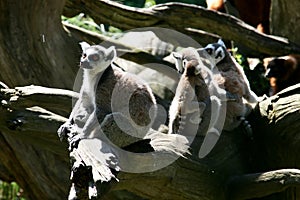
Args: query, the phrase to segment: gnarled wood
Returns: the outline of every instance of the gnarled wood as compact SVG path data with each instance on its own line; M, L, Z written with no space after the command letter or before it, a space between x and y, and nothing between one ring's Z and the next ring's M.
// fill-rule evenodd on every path
M220 139L213 151L205 158L201 160L197 158L197 146L191 149L192 155L179 159L170 165L155 172L138 174L122 172L118 173L117 177L120 182L112 182L106 191L101 197L104 199L119 199L118 195L128 195L134 198L167 199L225 199L229 196L235 199L240 199L256 197L261 197L276 192L280 192L299 184L298 170L286 170L272 171L261 174L256 173L252 174L247 174L249 170L258 170L259 166L254 163L248 163L250 156L247 152L253 147L252 142L247 139L243 133L241 128L231 132L223 132ZM18 99L21 105L30 105L25 102L31 102L34 97L41 94L43 105L52 104L51 96L54 95L58 97L63 96L62 93L66 93L66 96L61 98L70 100L74 93L57 89L48 89L37 86L29 86L24 88L20 87L16 89L1 89L0 96L5 97L9 104L2 105L0 125L1 130L5 130L4 139L11 144L22 141L39 147L59 155L65 155L64 160L67 160L66 151L58 140L55 132L61 122L66 119L35 106L25 110L23 106L18 106ZM300 111L300 105L296 105L294 101L289 100L297 98L300 85L293 88L289 88L281 93L279 93L280 97L273 97L260 103L260 112L255 114L264 113L268 108L268 103L271 99L273 104L277 105L275 99L279 102L286 102L278 105L285 105L287 102L292 105L284 108L293 113L289 115L289 119L297 119L297 110ZM278 111L274 110L275 113L282 112L281 116L275 124L264 125L270 128L285 126L285 119L288 119L284 112L280 107L274 106ZM287 166L298 160L298 157L292 157L281 160L275 160L283 163ZM258 128L254 126L254 132L263 135L255 135L255 139L267 141L262 137L265 132L259 132ZM26 161L16 156L16 167L19 169L24 163L17 164L17 160ZM289 128L295 133L299 130L296 125ZM130 148L144 148L138 142L136 147L132 146ZM43 168L30 167L42 173ZM18 150L14 149L11 153L15 155L19 155ZM19 95L23 98L8 98L18 96L18 91L23 91ZM283 150L278 152L274 151L269 155L275 156ZM46 185L53 183L43 182L44 188L51 187ZM30 188L24 187L27 191L38 192ZM59 166L56 176L60 176L61 170ZM7 99L14 99L14 103L11 105ZM272 133L279 136L276 128ZM21 182L26 180L21 177L17 181ZM18 139L14 138L12 134L18 134ZM18 143L20 150L25 146ZM108 128L105 132L109 132L110 126L102 126ZM1 159L7 158L4 153ZM283 181L287 184L277 184ZM253 122L255 126L259 122ZM48 155L47 160L52 158ZM7 124L2 122L13 122ZM255 156L260 155L253 152ZM270 167L275 165L270 163ZM264 171L272 168L268 167ZM160 188L164 188L162 193ZM263 155L262 159L267 158ZM269 180L269 183L264 181Z
M233 200L244 199L248 199L262 197L275 193L281 192L290 187L300 186L300 169L281 169L283 170L278 170L261 173L247 174L239 176L234 177L229 181L228 185L228 189L229 193L228 195L229 199Z
M240 44L244 45L253 51L257 51L263 54L275 56L293 53L300 53L300 47L297 45L290 42L286 38L275 37L257 32L254 28L246 24L240 20L232 16L218 12L212 11L199 6L191 5L180 3L168 3L154 6L150 8L143 9L133 8L116 3L112 1L104 0L93 1L83 0L78 5L77 1L68 0L66 3L68 10L64 10L64 15L69 16L74 15L74 12L69 12L69 8L79 11L79 10L89 15L98 23L109 24L125 30L129 30L137 28L156 26L176 29L181 32L190 30L188 28L198 29L213 33L220 35L223 39L233 40ZM159 36L159 32L155 34Z

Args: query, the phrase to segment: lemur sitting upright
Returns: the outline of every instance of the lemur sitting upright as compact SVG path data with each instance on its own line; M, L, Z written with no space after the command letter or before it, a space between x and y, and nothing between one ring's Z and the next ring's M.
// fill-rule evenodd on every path
M99 76L112 62L116 56L116 51L114 46L107 49L99 45L95 45L91 47L88 43L84 42L80 43L83 53L80 62L80 66L83 70L83 78L82 85L80 91L79 98L76 103L68 119L58 130L58 134L61 139L66 137L67 132L74 135L69 135L69 139L73 139L70 142L71 146L81 138L87 138L90 133L91 129L95 125L96 111L96 105L95 101L96 91L96 87L98 83L100 77Z
M228 92L234 97L231 101L227 101L226 119L224 127L224 130L231 130L235 128L240 124L242 119L249 113L253 105L257 103L258 98L254 92L250 88L250 86L246 76L242 68L229 53L226 49L226 47L221 38L217 43L209 44L205 47L197 50L201 58L208 59L211 64L212 62L212 71L214 78L221 88L225 89Z
M224 122L224 118L220 113L224 107L221 103L222 100L226 98L226 92L212 81L212 75L209 67L204 66L204 64L201 60L195 48L187 48L181 53L172 52L172 54L175 59L176 67L180 73L183 69L184 70L178 84L174 98L169 109L169 134L182 134L192 139L197 133L205 137L199 152L199 157L202 158L209 153L217 141L222 131L222 127Z
M290 86L295 84L300 83L300 55L291 54L291 55L274 58L267 63L265 67L266 67L265 78L269 78L271 89L270 94L271 96Z

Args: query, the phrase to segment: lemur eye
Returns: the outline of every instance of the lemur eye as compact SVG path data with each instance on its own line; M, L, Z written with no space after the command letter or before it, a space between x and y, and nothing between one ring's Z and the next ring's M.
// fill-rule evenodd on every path
M216 58L220 58L218 57L222 58L222 53L223 52L219 51L216 57Z
M209 55L211 55L213 50L211 48L207 48L205 49Z
M82 58L86 58L87 54L86 56L86 53L83 53L82 56Z
M89 56L89 59L93 61L98 61L100 58L98 54L93 54Z
M186 64L187 64L187 60L185 58L182 62L183 67L185 68Z

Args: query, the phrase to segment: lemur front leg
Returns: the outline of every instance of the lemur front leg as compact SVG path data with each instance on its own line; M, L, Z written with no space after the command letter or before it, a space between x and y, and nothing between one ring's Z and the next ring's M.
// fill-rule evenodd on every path
M99 126L99 124L97 118L96 113L95 111L90 114L89 115L87 111L87 115L85 115L85 118L87 118L87 120L85 120L84 125L81 129L76 122L71 129L69 134L68 135L69 149L71 150L76 147L77 147L80 140L82 139L89 138L89 137L94 129L97 127L95 126Z
M75 123L73 117L74 115L72 114L73 112L73 110L71 114L70 116L66 122L60 126L58 130L57 129L57 134L60 140L61 141L62 141L67 138L69 133L75 131L71 129L75 128L74 127Z
M75 131L70 129L74 129L75 119L74 120L75 114L79 108L81 104L82 104L80 98L76 103L73 109L72 110L70 115L68 119L65 123L61 125L57 131L57 133L61 141L67 138L69 133L72 132L74 132Z

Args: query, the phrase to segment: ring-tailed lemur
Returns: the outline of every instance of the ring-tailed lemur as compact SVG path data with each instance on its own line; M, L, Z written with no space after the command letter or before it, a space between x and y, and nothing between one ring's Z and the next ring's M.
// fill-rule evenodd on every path
M212 75L209 69L203 65L203 64L200 60L196 50L193 48L187 48L181 53L177 53L173 52L172 54L175 60L176 67L179 71L184 70L177 87L176 92L170 107L169 112L169 133L177 133L180 125L176 121L180 120L180 118L185 118L187 114L192 114L198 110L200 111L195 115L191 115L190 122L198 124L203 120L201 116L206 108L206 104L207 104L211 101L215 106L212 108L217 110L211 112L215 112L218 113L221 100L217 96L224 94L225 97L225 91L219 88L216 84L211 83L211 79ZM215 86L214 91L220 92L217 94L211 94L211 89ZM185 120L181 120L182 123ZM216 121L217 119L212 120Z
M121 113L125 118L114 119L119 122L118 125L123 125L122 130L129 130L129 134L140 139L145 135L151 126L156 115L156 101L151 89L147 83L135 75L125 72L113 62L116 56L116 52L114 46L107 49L99 45L90 45L82 41L81 46L83 52L79 66L83 69L83 79L81 88L79 98L74 107L67 122L62 125L58 130L58 134L61 139L68 135L69 142L71 147L77 145L78 140L85 138L101 137L99 133L91 132L99 122L103 121L106 115L116 112ZM138 139L131 139L135 141Z
M180 73L183 69L184 70L178 84L174 98L169 109L169 133L182 134L186 136L195 136L195 134L205 135L205 138L201 146L198 157L203 158L209 153L216 143L221 133L225 117L220 114L224 109L224 103L222 103L226 97L226 92L212 81L213 76L206 62L204 65L195 48L187 48L181 53L177 53L173 52L172 54L175 59L176 67Z
M235 128L240 124L242 119L251 111L253 105L257 103L258 98L254 92L250 88L250 86L246 76L242 68L229 53L226 49L226 46L221 39L216 43L209 44L205 47L197 50L200 57L207 59L212 63L212 73L217 75L213 78L217 79L221 87L231 94L233 101L227 101L226 119L224 129L227 130L231 130Z
M80 91L79 98L76 103L68 119L58 130L58 134L61 139L65 138L67 133L70 133L69 137L70 141L70 146L74 145L80 139L89 137L90 132L95 125L96 121L96 105L95 101L96 97L96 87L98 83L100 77L99 76L107 67L111 65L116 56L116 51L114 46L107 49L99 45L95 45L91 46L85 42L81 42L80 44L83 52L80 61L80 66L83 70L83 76L82 85Z

